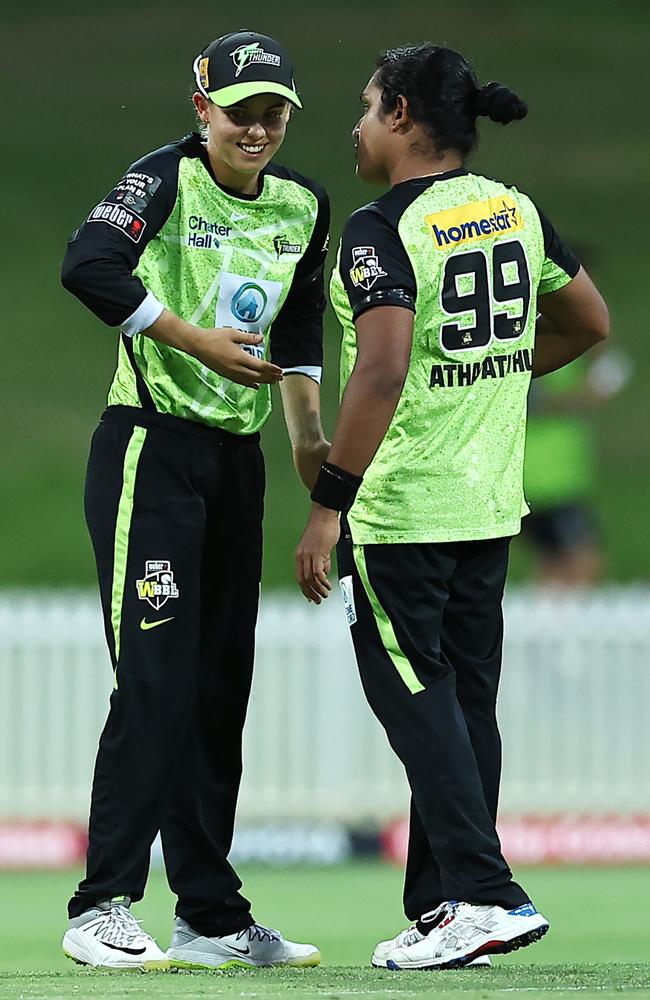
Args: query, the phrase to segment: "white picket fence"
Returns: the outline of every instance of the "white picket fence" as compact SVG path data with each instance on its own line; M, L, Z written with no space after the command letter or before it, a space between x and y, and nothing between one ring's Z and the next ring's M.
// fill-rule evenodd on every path
M561 597L529 591L511 592L506 603L506 638L499 714L505 752L502 812L511 814L571 812L650 813L650 589L621 588ZM259 627L256 675L245 740L245 770L239 814L241 820L335 819L353 823L382 820L405 812L407 798L404 777L363 697L341 604L336 596L319 609L295 599L265 599ZM88 593L0 593L0 818L86 818L96 743L105 717L111 680L97 598Z

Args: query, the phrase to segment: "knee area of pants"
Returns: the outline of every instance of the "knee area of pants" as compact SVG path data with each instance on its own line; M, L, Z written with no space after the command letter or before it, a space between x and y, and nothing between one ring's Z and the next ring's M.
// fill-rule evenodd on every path
M139 678L134 682L132 678L122 677L118 682L118 687L113 694L115 710L121 713L132 714L146 728L160 720L164 720L168 724L179 721L193 713L196 705L196 694L189 683L185 686L177 685L161 686L159 682L152 680L148 681Z

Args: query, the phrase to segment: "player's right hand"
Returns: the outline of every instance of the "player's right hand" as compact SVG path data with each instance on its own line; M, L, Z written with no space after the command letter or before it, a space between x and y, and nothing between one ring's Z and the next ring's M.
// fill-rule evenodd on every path
M280 382L283 376L281 368L269 362L253 356L243 349L248 345L255 346L262 344L263 335L258 333L250 333L230 328L216 328L198 330L192 353L200 362L218 374L236 383L256 389L262 384L272 384Z

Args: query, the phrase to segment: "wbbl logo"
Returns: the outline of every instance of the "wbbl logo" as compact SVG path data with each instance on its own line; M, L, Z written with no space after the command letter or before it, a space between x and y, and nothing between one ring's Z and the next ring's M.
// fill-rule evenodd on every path
M380 264L374 247L353 247L352 252L353 265L349 273L353 285L369 291L379 278L384 277L387 273Z
M169 599L175 599L179 597L179 590L174 580L174 576L169 560L146 560L145 565L145 574L143 578L136 581L136 587L139 599L148 602L154 610L159 611Z

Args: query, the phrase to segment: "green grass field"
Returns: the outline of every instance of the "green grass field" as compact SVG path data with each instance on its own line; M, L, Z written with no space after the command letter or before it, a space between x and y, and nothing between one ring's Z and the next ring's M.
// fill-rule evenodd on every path
M403 924L400 905L401 873L380 864L358 864L333 868L242 869L246 890L254 900L257 919L281 928L287 936L319 944L324 962L318 970L270 970L251 972L173 974L95 973L76 968L61 955L58 945L65 925L64 906L76 876L64 873L0 874L0 893L3 901L0 931L0 997L29 1000L98 997L199 997L240 998L314 997L337 998L371 996L409 1000L433 996L443 998L461 993L476 1000L523 992L532 998L578 993L588 999L629 990L635 997L650 997L650 923L646 914L650 888L650 869L530 869L519 876L553 925L544 941L510 956L496 959L493 969L430 973L387 973L369 968L369 957L376 940L394 934ZM153 873L146 899L134 909L164 948L169 936L173 901L161 874Z

